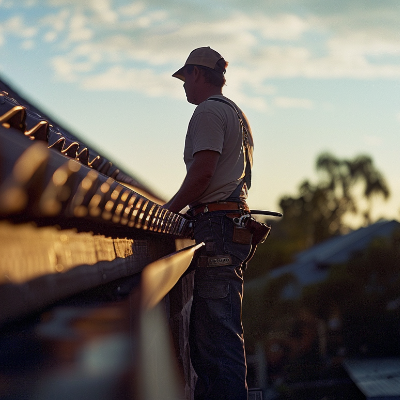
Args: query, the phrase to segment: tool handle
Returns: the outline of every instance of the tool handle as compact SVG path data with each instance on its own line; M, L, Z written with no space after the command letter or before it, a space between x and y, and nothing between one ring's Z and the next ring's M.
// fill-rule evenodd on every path
M256 214L267 215L279 217L281 217L284 215L281 213L272 211L258 210L250 210L250 214Z

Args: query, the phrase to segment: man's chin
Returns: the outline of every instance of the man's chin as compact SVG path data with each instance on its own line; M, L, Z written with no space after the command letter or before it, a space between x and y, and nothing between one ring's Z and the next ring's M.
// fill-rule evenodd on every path
M187 97L187 101L191 104L196 105L198 105L198 102L195 101Z

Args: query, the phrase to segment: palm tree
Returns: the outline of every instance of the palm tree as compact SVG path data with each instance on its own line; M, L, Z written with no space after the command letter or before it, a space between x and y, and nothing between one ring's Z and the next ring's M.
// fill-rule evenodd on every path
M317 184L313 184L306 180L299 187L299 193L298 197L286 196L281 197L280 203L284 216L283 222L293 233L301 231L303 236L302 241L305 245L311 245L326 239L336 234L344 233L346 226L344 220L344 216L349 213L362 215L366 224L371 223L372 200L377 196L382 196L386 199L391 195L387 184L381 173L377 170L369 156L359 155L352 160L344 159L339 159L329 153L323 153L317 158L316 168L320 173L320 180ZM367 208L360 211L360 203L362 203L357 191L361 184L363 186L362 195L367 202Z
M385 200L391 195L386 181L380 172L375 167L371 158L365 155L361 155L356 157L350 165L350 172L353 178L364 182L364 195L368 202L368 206L364 213L365 223L371 223L371 217L370 217L373 199L377 196L383 196Z

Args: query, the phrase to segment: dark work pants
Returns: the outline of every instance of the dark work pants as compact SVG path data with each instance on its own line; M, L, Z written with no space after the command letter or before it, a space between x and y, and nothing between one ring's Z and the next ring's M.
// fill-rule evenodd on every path
M195 239L198 243L203 241L207 244L199 252L196 256L221 256L230 255L232 260L232 265L205 267L196 267L193 300L190 323L190 349L192 365L198 376L195 392L195 400L246 400L248 396L246 380L246 365L241 315L243 290L243 274L241 266L251 249L251 245L235 244L232 240L234 224L223 212L214 212L200 215L195 221ZM192 262L196 264L197 257Z

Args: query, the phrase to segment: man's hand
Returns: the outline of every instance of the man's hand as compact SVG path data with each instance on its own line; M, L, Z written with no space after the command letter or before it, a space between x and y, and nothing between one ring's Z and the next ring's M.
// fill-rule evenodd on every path
M166 203L163 207L169 209L170 211L178 213L180 211L186 206L196 201L204 192L207 189L216 169L220 155L218 152L210 150L203 150L194 154L194 160L190 168L187 172L186 176L179 190L170 201Z

